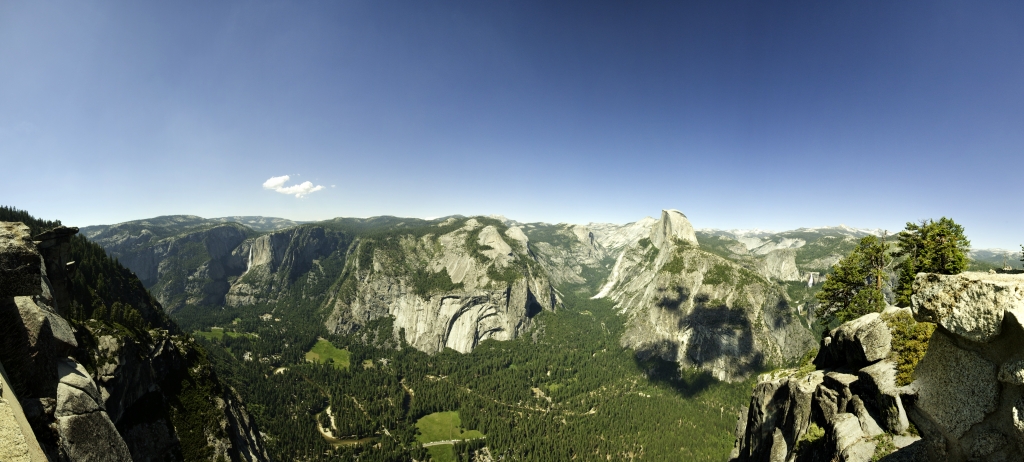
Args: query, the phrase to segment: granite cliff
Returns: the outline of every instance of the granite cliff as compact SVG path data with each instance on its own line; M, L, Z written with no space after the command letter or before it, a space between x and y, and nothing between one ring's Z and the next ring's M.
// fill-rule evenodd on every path
M440 224L435 232L405 234L399 229L386 234L361 238L352 246L343 274L324 305L330 309L326 327L335 332L351 332L371 321L389 315L394 317L394 328L413 346L430 354L448 347L466 354L485 339L508 340L518 337L530 327L532 318L541 311L555 309L557 297L542 268L530 250L529 240L519 227L506 227L498 222L482 219L452 220Z
M237 223L207 222L163 217L91 230L93 238L138 275L172 313L187 306L215 309L219 306L248 307L274 312L279 303L303 305L305 316L320 319L330 332L354 332L375 319L394 317L394 339L402 337L417 349L433 353L447 347L466 353L485 339L509 340L530 329L532 317L542 310L554 310L558 299L522 228L486 218L454 218L430 221L384 217L365 219L336 219L261 233Z
M219 382L203 353L188 336L182 336L134 276L104 256L101 249L75 236L77 228L56 227L33 235L24 223L0 222L0 358L3 386L0 396L0 422L13 416L17 426L0 423L4 433L0 455L3 460L81 461L86 460L184 460L221 459L236 461L268 460L260 435L233 391ZM28 219L36 229L47 223ZM97 286L85 284L98 278Z
M627 246L618 257L607 281L595 298L609 298L615 301L619 310L628 317L626 333L622 337L623 346L635 349L640 357L657 356L667 360L709 371L720 380L739 380L768 363L780 363L797 357L813 344L810 333L787 303L784 292L761 275L721 256L701 250L693 227L682 213L667 209L651 226L647 237Z

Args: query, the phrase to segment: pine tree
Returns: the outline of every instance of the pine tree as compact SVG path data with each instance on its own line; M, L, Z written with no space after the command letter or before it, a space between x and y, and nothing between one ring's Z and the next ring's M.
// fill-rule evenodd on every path
M905 258L901 266L901 272L898 285L895 291L898 295L896 303L901 306L909 306L913 282L917 272L923 272L945 274L957 274L967 269L968 263L967 253L970 248L970 241L965 237L963 227L947 217L942 217L939 221L925 220L918 224L908 222L905 230L899 233L897 256Z
M916 273L914 263L915 259L911 258L906 258L899 264L899 277L895 291L895 305L903 307L910 306L911 302L912 288Z
M820 303L816 315L828 325L837 321L842 323L872 312L878 312L885 308L885 299L882 291L886 277L886 269L892 261L886 242L874 236L867 236L861 240L853 251L837 263L835 270L826 280L821 290L816 295Z

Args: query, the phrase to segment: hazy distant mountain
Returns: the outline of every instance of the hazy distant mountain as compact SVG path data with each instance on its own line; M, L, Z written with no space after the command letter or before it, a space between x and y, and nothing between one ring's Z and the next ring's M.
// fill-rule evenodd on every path
M256 231L265 232L289 228L305 222L298 222L281 218L254 216L236 216L216 218L207 218L191 215L169 215L120 223L111 225L98 225L82 227L79 231L88 238L93 239L102 234L147 230L155 236L162 238L178 234L193 229L208 227L215 224L232 222L242 224Z
M264 232L275 231L293 227L305 223L310 223L303 221L294 221L282 218L255 216L229 216L231 217L212 218L211 221L217 221L223 223L233 222L245 225L256 231Z
M996 268L1002 268L1006 266L1015 269L1021 269L1022 265L1021 259L1022 255L1020 250L994 249L973 249L967 254L971 259L975 261L979 269L984 265L990 265Z

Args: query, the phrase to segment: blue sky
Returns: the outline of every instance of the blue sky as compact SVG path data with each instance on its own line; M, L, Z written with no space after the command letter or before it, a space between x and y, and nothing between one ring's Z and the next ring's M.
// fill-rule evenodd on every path
M381 215L432 217L454 214L502 214L521 221L626 223L671 207L684 211L696 227L786 229L837 224L897 231L908 221L948 216L963 224L976 247L1015 248L1024 241L1021 176L1024 172L1024 5L1020 2L546 2L25 2L0 2L0 202L79 226L172 214L277 216L300 220Z

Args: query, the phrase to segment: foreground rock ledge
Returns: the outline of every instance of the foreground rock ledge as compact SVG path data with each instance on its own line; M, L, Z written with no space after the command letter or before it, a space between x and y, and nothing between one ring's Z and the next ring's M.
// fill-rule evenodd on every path
M912 384L898 388L894 382L894 364L880 353L889 351L891 335L882 334L878 314L869 315L840 326L824 337L815 363L821 370L808 373L792 370L763 375L752 396L750 409L738 424L733 460L772 461L834 460L847 461L868 461L885 453L876 453L876 443L888 439L897 450L879 459L883 461L1019 461L1024 448L1024 275L977 273L942 275L921 273L917 276L911 310L917 321L937 323L926 354L916 368ZM806 435L813 422L825 431L816 441ZM815 388L809 407L805 405L807 387ZM909 435L908 426L911 422L921 437ZM886 314L894 314L898 308L889 307Z
M915 318L919 321L936 323L954 335L971 341L984 343L1001 334L1005 311L1024 311L1024 275L1012 274L995 274L976 272L969 272L955 275L944 275L928 273L920 273L914 282L913 308Z

